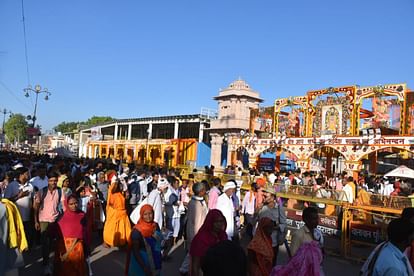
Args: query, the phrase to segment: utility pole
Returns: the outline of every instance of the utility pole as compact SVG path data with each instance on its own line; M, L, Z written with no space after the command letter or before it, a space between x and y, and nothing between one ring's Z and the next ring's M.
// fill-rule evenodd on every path
M33 116L28 115L27 118L28 120L32 120L32 128L35 128L36 119L37 119L36 115L38 102L38 98L39 94L45 94L45 98L43 98L47 101L51 95L51 91L50 93L47 88L43 88L39 85L36 85L33 90L33 88L29 85L28 87L23 89L25 93L25 97L30 97L29 92L32 92L36 94L35 101L35 105L34 109ZM40 138L40 130L38 127L38 131L34 134L32 135L31 139L36 138L37 135L38 143L38 148L39 150Z
M30 97L29 92L32 92L36 94L34 111L33 116L27 116L28 121L29 120L32 120L32 125L33 129L35 127L36 117L37 108L38 100L38 96L43 93L46 94L45 98L43 98L47 101L51 95L47 88L41 89L43 88L39 85L36 85L34 89L29 85L27 88L23 89L25 93L25 97Z
M6 115L8 114L12 115L12 112L11 111L6 109L5 107L2 111L1 109L1 113L3 113L3 117L2 132L2 138L0 142L1 144L0 143L0 148L3 148L3 144L5 144L5 123Z

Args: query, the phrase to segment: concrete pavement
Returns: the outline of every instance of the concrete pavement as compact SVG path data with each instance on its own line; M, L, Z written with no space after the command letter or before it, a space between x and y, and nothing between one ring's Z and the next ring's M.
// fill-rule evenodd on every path
M123 275L126 256L126 249L110 248L106 248L101 245L97 245L92 252L91 261L93 275ZM331 256L327 256L324 261L324 269L326 275L343 276L358 275L361 264L350 262L344 259ZM180 274L178 270L185 255L184 247L181 241L172 250L169 261L163 262L162 275L167 276L179 276ZM25 276L33 276L42 275L41 257L40 248L34 250L29 254L25 253L25 258L26 264L24 268L20 269L20 275ZM286 249L281 245L278 261L278 264L283 264L287 262L287 256Z

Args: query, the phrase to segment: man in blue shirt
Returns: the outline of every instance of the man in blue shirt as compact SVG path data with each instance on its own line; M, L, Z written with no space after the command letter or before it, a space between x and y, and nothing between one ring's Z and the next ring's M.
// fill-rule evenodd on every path
M371 254L361 270L361 275L384 276L403 276L407 275L412 276L414 273L408 259L403 253L408 246L410 246L411 242L414 238L414 224L407 220L399 218L390 222L387 229L388 235L388 241L381 243Z

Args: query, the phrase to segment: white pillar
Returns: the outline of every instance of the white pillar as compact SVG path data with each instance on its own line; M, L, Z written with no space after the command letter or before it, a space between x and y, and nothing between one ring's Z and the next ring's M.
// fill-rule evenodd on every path
M231 159L231 145L233 137L233 134L231 134L227 136L227 166L229 165L233 165L231 163L232 160Z
M211 134L212 139L211 144L211 165L212 165L216 168L221 168L221 154L223 141L223 137L218 134Z
M148 140L152 139L152 123L150 123L148 128L147 137Z
M178 135L179 125L177 118L174 123L174 139L178 139Z
M199 132L199 136L198 141L200 144L203 140L204 132L204 124L202 123L200 123Z
M115 124L114 129L114 140L118 140L118 124Z
M128 127L128 136L127 140L131 140L132 130L132 124L129 124Z

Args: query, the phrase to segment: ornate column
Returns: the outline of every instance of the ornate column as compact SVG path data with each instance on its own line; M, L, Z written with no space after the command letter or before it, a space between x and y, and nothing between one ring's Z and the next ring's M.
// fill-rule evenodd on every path
M346 160L345 163L345 169L351 173L355 182L358 178L358 175L362 168L362 162L360 161L350 161Z
M298 159L298 161L296 163L298 167L301 171L302 172L306 171L310 169L310 159Z
M257 155L253 152L249 152L249 168L253 168L256 167L257 157Z
M210 134L212 139L211 142L211 154L210 163L216 168L220 168L221 166L221 155L223 140L224 137L216 133L212 133L214 134Z

